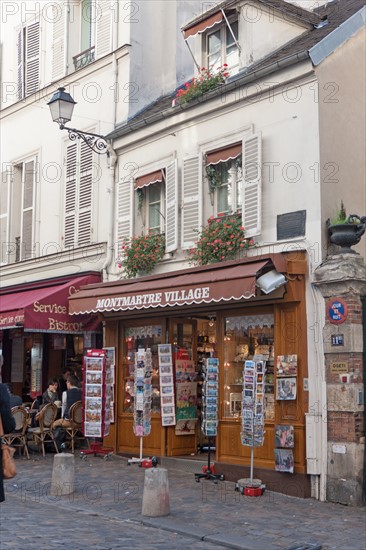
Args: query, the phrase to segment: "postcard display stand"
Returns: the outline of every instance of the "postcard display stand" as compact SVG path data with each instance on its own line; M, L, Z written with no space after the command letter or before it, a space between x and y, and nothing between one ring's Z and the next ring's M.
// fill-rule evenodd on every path
M132 464L136 463L141 465L143 461L142 455L143 447L143 437L149 435L151 431L151 416L152 394L152 356L150 347L146 349L139 348L135 356L134 388L135 392L134 411L134 432L136 436L140 438L140 456L129 459L127 464Z
M248 361L244 362L243 377L242 422L241 439L242 444L251 448L250 478L239 480L236 487L242 493L258 496L262 494L265 487L261 484L261 480L257 480L253 479L254 460L254 448L262 446L264 442L264 405L265 365L265 361ZM251 493L253 490L258 492Z
M104 458L108 458L112 455L113 449L102 447L102 442L97 440L103 438L109 434L110 426L111 383L111 370L110 365L106 360L106 351L98 349L88 349L83 359L84 372L83 381L83 404L84 436L94 438L89 450L81 451L81 457L84 458L89 454L100 455L104 455Z
M203 360L203 373L204 377L202 389L203 406L202 411L202 424L201 428L208 441L208 462L207 467L204 468L204 472L195 474L195 479L198 483L202 479L214 480L215 484L219 480L224 480L224 476L221 474L216 474L211 467L211 459L210 455L211 449L211 437L217 436L218 416L218 404L219 398L218 394L219 374L219 360L216 358L207 358Z

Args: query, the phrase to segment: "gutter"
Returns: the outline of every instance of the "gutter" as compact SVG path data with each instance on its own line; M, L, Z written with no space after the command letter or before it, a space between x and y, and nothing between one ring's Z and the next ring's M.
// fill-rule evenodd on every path
M247 84L269 75L279 70L284 69L302 61L309 59L309 54L308 50L303 50L255 71L245 74L237 75L231 79L228 83L205 94L205 98L207 101L222 95L224 93L230 92ZM181 104L164 110L134 122L130 122L118 127L105 137L110 140L124 136L132 132L169 118L189 109L194 105L202 103L202 96L194 101L185 104Z

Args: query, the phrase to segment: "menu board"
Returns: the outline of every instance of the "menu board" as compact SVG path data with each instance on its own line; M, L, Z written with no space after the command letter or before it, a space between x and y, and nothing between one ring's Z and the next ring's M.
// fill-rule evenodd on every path
M159 371L160 389L161 417L162 426L166 426L175 425L176 421L175 411L174 390L173 368L171 344L160 344L158 347Z
M241 441L244 446L257 447L262 446L264 442L264 402L265 370L265 361L245 361L243 372L242 420Z
M215 436L217 435L218 418L218 389L219 367L219 360L216 358L206 358L203 365L204 379L202 390L203 393L202 400L203 407L202 412L202 423L201 428L204 434L208 437Z
M87 350L83 360L84 373L83 380L83 389L84 435L87 437L104 437L109 434L110 424L111 383L111 372L110 365L107 365L105 350Z
M135 393L134 408L134 432L136 436L141 437L149 435L151 431L151 411L152 389L152 356L151 351L148 347L147 349L139 348L135 355L134 388Z

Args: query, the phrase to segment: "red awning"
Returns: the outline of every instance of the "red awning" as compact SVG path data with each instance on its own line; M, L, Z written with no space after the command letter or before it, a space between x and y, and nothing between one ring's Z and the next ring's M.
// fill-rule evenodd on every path
M186 39L199 33L204 33L207 29L212 27L223 20L223 15L221 11L220 11L198 22L194 23L183 30L183 34L185 39Z
M25 330L36 332L69 333L80 334L84 332L96 330L100 322L95 315L91 316L69 317L68 298L79 291L80 286L100 282L100 277L95 275L89 275L75 278L62 284L4 294L0 296L0 329L4 329L24 327Z
M238 157L238 156L242 154L242 142L235 144L207 153L206 158L206 164L208 165L217 164L221 162L225 162L230 159L234 159Z
M155 171L135 179L135 189L139 189L157 182L162 182L164 178L163 170L159 170Z
M230 262L225 265L194 268L182 271L168 273L155 277L149 277L145 280L129 280L122 282L94 285L89 289L82 290L76 295L69 298L69 312L74 314L136 310L205 304L214 304L248 299L256 295L256 276L264 267L273 265L268 257L260 261Z

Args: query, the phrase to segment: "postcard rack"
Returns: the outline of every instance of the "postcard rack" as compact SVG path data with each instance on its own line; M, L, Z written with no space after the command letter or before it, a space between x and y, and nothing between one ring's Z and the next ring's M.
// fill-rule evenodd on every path
M218 480L224 480L224 476L220 474L216 474L211 464L211 437L217 436L218 416L218 395L219 373L219 360L216 358L207 358L203 360L203 377L204 375L202 390L202 424L201 428L208 440L208 460L207 467L204 467L203 473L195 473L195 479L197 483L202 479L212 480L217 483Z
M150 349L139 348L135 356L134 387L135 396L134 405L134 432L136 436L140 438L140 450L139 457L133 457L128 460L128 465L133 464L141 464L143 460L142 454L143 450L143 437L149 435L151 431L151 411L152 389L152 357Z

